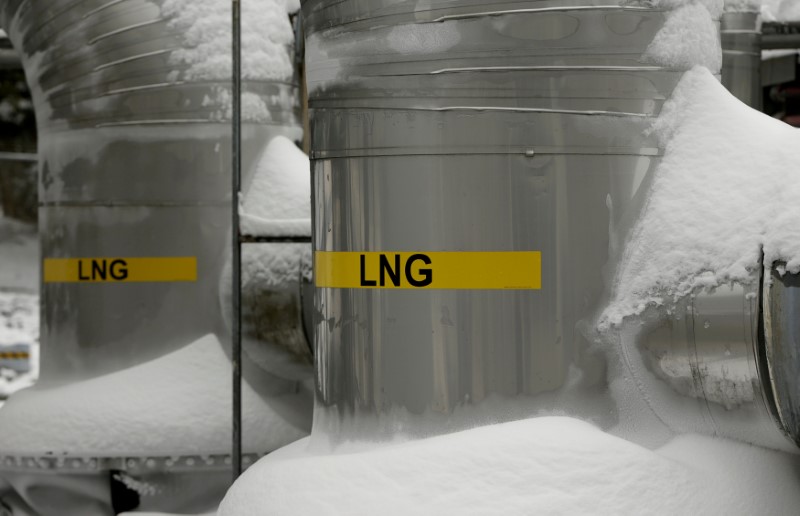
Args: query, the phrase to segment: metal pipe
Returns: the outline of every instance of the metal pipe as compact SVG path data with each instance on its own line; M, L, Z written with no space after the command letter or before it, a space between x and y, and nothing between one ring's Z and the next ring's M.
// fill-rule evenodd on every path
M626 2L547 2L533 11L526 2L504 3L499 12L492 3L434 1L423 8L381 0L338 2L334 11L325 0L303 2L311 127L316 298L315 336L317 375L315 430L345 439L358 434L437 433L553 409L590 419L607 428L619 424L616 405L606 382L607 360L597 348L589 323L602 302L613 234L622 234L640 208L663 150L645 131L684 72L645 58L646 50L665 23L670 11L645 7L630 9ZM443 287L414 288L411 282L448 273L436 260L464 260L455 279ZM502 270L514 280L487 286L478 279L493 278ZM481 253L493 253L498 261L481 261ZM424 265L412 255L428 256L433 265ZM541 284L523 279L541 273ZM480 408L495 402L509 409Z
M241 62L241 37L240 0L232 0L232 82L233 86L232 147L232 185L231 189L232 245L232 294L231 298L232 302L232 351L233 383L232 398L233 402L232 453L233 458L232 469L234 482L242 473L242 460L241 367L241 281L240 277L241 263L241 242L239 216L241 181Z
M231 397L226 394L223 412L198 425L185 421L186 413L209 413L204 399L188 397L177 403L174 394L193 382L200 386L220 380L201 378L206 359L188 357L180 366L199 371L174 380L167 390L146 403L159 418L131 416L126 396L136 395L136 389L97 393L102 403L137 421L135 433L114 424L96 406L81 399L71 408L43 402L51 394L140 369L177 353L185 357L198 341L226 362L233 352L229 342L231 302L224 295L231 286L231 244L237 245L238 191L246 191L270 141L280 135L297 142L302 138L296 82L293 77L291 28L287 15L284 34L265 34L249 20L241 20L247 44L268 45L276 63L245 72L238 88L248 108L243 111L230 81L230 3L207 2L208 9L177 9L182 1L122 2L63 0L56 6L45 0L13 0L0 4L0 18L21 58L33 96L39 135L40 233L45 260L98 259L95 269L78 262L78 278L46 272L42 292L42 371L38 385L10 398L0 412L0 469L24 497L37 466L47 456L82 457L93 473L123 456L130 468L140 465L153 476L176 464L208 474L208 493L231 480ZM241 400L246 404L240 434L243 467L259 455L302 435L307 424L295 381L269 375L245 351L238 362L238 371L247 381ZM115 281L124 275L102 272L103 260L132 258L155 264L144 282ZM255 429L266 417L288 431L271 434ZM168 260L187 276L163 276L163 259ZM233 111L239 112L241 145L234 144ZM279 293L300 281L294 277L284 285L271 285ZM51 468L72 471L71 461L61 461ZM96 270L98 282L83 282L87 271ZM240 162L240 184L231 170ZM25 410L42 402L49 410ZM279 405L264 399L282 395ZM72 421L67 430L53 422ZM268 301L257 309L270 310ZM303 333L299 324L292 335Z
M681 300L672 310L652 310L621 330L614 342L594 329L595 316L602 310L609 273L644 205L662 150L646 129L684 73L679 67L662 65L649 54L671 14L669 10L641 7L629 9L626 2L548 2L537 10L517 1L492 10L493 4L434 1L421 8L382 0L338 2L334 11L325 0L306 0L304 8L312 151L316 308L315 327L317 390L315 430L337 440L398 433L429 434L550 411L591 419L602 427L626 431L626 411L651 415L673 430L722 435L777 448L788 446L769 409L773 388L766 383L760 342L758 289L738 286ZM758 69L757 15L736 13L722 19L726 66L722 76L738 81L740 64ZM625 394L615 378L623 376L641 391ZM742 96L755 103L761 88L754 86Z

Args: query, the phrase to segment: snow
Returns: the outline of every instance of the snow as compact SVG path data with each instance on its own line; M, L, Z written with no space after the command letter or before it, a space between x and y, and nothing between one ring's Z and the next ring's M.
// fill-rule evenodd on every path
M171 52L170 63L185 66L181 77L187 80L230 80L232 71L231 42L231 7L229 3L212 0L165 0L162 6L162 16L171 18L168 26L182 35L184 46ZM286 3L280 0L253 0L243 3L241 16L242 24L242 79L265 80L281 80L293 75L293 66L287 47L294 45L294 35L290 22Z
M219 516L314 515L491 515L643 515L701 514L706 515L795 514L800 503L798 458L737 443L690 435L680 437L654 452L608 434L587 423L570 418L544 417L476 428L457 433L396 444L386 444L353 451L308 452L306 439L257 462L235 483L220 506Z
M760 9L762 4L762 0L725 0L724 7L724 12L758 12Z
M170 19L168 26L183 36L181 48L173 49L168 60L177 69L170 74L171 81L230 81L232 70L231 41L231 3L213 0L165 0L162 6L162 15ZM253 0L242 3L242 76L244 81L289 81L295 73L292 52L295 37L288 15L299 7L297 0ZM242 112L244 121L268 122L271 118L268 108L261 95L245 91L242 95ZM232 115L232 102L231 91L229 87L215 86L213 97L205 97L203 106L215 105L219 108L214 116L216 120L230 119Z
M277 136L270 141L259 162L252 182L245 196L240 215L240 225L242 233L250 235L289 236L310 236L311 229L310 214L310 167L308 157L289 139L283 136Z
M800 205L800 173L793 164L797 162L796 149L800 142L800 133L786 124L748 108L725 90L707 69L698 67L686 73L651 129L666 150L662 162L655 171L651 191L641 214L628 237L615 274L610 303L598 321L601 329L620 323L624 317L641 313L647 307L665 305L700 289L711 289L730 282L749 284L757 280L760 254L763 248L765 263L784 260L791 272L800 271Z
M263 370L278 377L293 380L308 380L313 378L313 361L302 325L301 281L311 284L311 243L260 243L242 245L242 314L243 322L242 345L244 354ZM230 327L230 279L221 284L225 321ZM227 279L230 273L227 267L223 276Z
M227 454L230 450L231 428L230 363L216 336L207 335L179 350L133 368L71 384L58 386L37 386L15 393L0 410L0 454L39 456L48 453L82 456L123 456L209 454ZM303 401L303 393L295 394L295 384L261 377L273 392L270 398L260 397L247 382L243 382L244 451L266 452L303 437L309 425L308 403Z
M762 0L761 5L761 12L763 21L772 22L785 22L800 21L800 3L796 0Z
M797 56L800 52L795 49L777 49L773 50L762 50L761 55L762 61L790 56Z
M720 71L722 63L722 53L718 29L707 6L691 3L680 7L668 13L666 22L656 35L646 50L643 56L644 61L650 63L675 69L688 69L695 65L700 65L714 71Z
M769 22L789 22L800 21L800 2L797 0L725 0L725 11L732 12L744 12L761 11L762 21Z

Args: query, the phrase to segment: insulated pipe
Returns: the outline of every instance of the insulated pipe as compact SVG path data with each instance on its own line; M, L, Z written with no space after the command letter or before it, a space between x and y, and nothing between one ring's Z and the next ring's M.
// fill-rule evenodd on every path
M121 369L167 353L207 333L224 333L217 301L220 272L227 255L230 151L230 77L222 64L207 70L205 50L189 40L195 27L191 13L169 11L174 2L107 2L99 1L62 1L56 6L35 1L10 1L3 6L3 17L16 48L23 54L24 65L35 101L40 149L40 228L44 258L115 257L197 257L197 282L79 284L44 281L42 295L42 383L67 382ZM279 134L300 138L295 104L296 86L289 81L261 77L245 82L245 90L252 104L243 132L244 185L252 175L253 165L269 138Z
M659 47L688 17L711 16L701 8L677 14L649 3L612 2L428 3L425 8L405 3L308 0L303 5L306 22L306 64L310 97L316 300L316 407L314 432L336 439L442 432L549 411L585 418L641 441L653 438L624 428L650 414L671 430L723 435L782 449L790 445L775 421L773 390L767 373L776 365L764 354L760 289L740 286L682 299L672 311L654 310L624 325L611 343L592 326L604 304L604 288L647 196L662 150L646 130L683 74L697 61L673 59L676 52L697 56L679 40L665 41L671 59L659 60ZM708 45L720 44L711 25ZM702 62L717 73L718 60ZM764 300L779 297L779 291L767 291ZM787 352L773 344L772 355ZM787 386L782 397L795 396Z
M619 424L621 415L606 382L609 365L589 324L602 304L611 251L620 246L642 203L662 151L645 130L691 63L664 65L651 48L672 14L647 2L544 1L540 2L429 2L423 7L415 3L308 0L303 4L306 33L306 63L310 99L316 300L316 395L315 430L335 436L392 434L400 430L416 434L436 433L551 410L592 419L607 429ZM459 271L444 284L435 282L453 266Z
M230 247L230 6L211 1L10 0L0 5L0 21L20 54L34 100L39 136L39 214L44 272L42 292L41 373L39 384L10 398L0 412L0 465L3 475L32 507L60 495L37 497L30 476L43 471L65 469L94 482L108 469L124 470L140 478L152 475L157 485L167 472L207 468L207 493L227 484L225 457L230 451L229 374L225 374L224 391L216 392L217 377L203 378L208 371L231 367L218 359L229 348L221 298ZM245 46L242 145L243 188L245 192L272 139L281 135L298 142L302 135L293 69L291 27L283 5L264 1L245 13ZM245 360L244 452L264 453L302 436L307 429L296 382L265 375L252 360ZM131 258L157 259L139 272ZM83 397L57 403L58 394L83 392ZM167 386L143 402L139 393L151 391L154 385ZM117 391L97 392L104 385L117 385ZM280 298L286 285L272 285ZM123 417L134 421L126 427L118 423ZM143 281L119 281L137 275Z

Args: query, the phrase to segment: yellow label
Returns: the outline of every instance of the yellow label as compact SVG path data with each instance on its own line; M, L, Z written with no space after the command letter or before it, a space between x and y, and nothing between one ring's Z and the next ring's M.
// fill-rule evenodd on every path
M29 359L29 352L0 352L0 360L14 360Z
M541 253L537 251L501 252L339 252L316 251L315 256L315 282L317 287L338 288L469 289L541 289Z
M100 257L96 258L49 258L44 260L43 271L43 283L82 282L90 283L105 282L193 282L197 280L197 257L191 257L127 258L111 257Z

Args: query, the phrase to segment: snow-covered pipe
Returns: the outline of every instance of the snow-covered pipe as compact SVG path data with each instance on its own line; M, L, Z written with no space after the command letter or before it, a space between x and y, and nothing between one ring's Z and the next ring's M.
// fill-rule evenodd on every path
M229 364L225 360L228 333L220 304L223 269L229 257L230 193L230 5L212 0L58 0L9 0L0 5L0 21L21 56L35 106L39 138L39 220L44 268L42 291L41 374L38 386L11 398L0 413L0 467L40 463L41 457L58 456L65 459L46 467L96 473L112 468L154 473L181 465L218 470L208 492L228 483L223 458L230 446ZM246 189L271 140L280 135L297 142L302 136L292 53L294 38L285 1L253 1L244 7L243 183ZM259 365L245 361L244 449L248 453L264 453L303 435L307 422L288 399L266 403L258 395L277 396L296 393L297 382L251 374ZM61 393L84 392L57 402ZM70 456L84 461L70 466Z
M205 25L203 17L219 15L182 9L184 1L166 0L159 2L59 2L57 7L35 1L13 1L3 4L4 21L15 47L21 52L35 102L40 152L40 226L43 258L142 257L192 257L197 259L197 282L85 283L44 282L43 286L42 383L56 383L122 369L176 349L207 333L223 333L217 294L220 272L228 251L225 238L230 226L225 214L231 198L228 181L230 86L226 31L221 23ZM301 134L297 117L296 91L288 48L283 59L259 75L257 70L245 81L244 171L247 185L255 163L271 136L282 134L298 140Z
M713 2L546 1L534 2L372 2L308 0L303 3L306 32L306 65L310 98L316 299L317 404L314 433L434 433L551 409L588 418L607 428L620 425L622 404L609 387L611 365L591 325L603 303L609 271L642 204L663 150L646 129L686 70L700 63L718 74L721 63L717 11Z
M720 2L480 2L403 3L308 0L303 5L306 22L306 63L310 97L316 300L317 402L314 433L332 436L439 433L472 425L549 411L582 417L644 443L658 440L642 426L727 436L778 448L789 446L775 419L759 322L762 298L757 287L735 287L685 298L670 310L654 309L610 332L599 320L614 272L645 202L665 145L648 129L685 71L699 64L718 74L723 58L719 36Z

